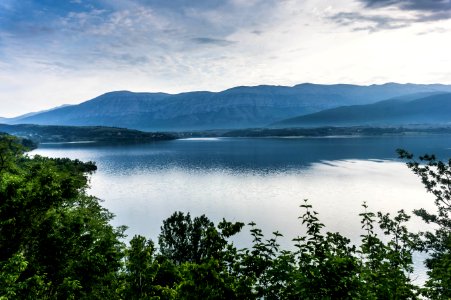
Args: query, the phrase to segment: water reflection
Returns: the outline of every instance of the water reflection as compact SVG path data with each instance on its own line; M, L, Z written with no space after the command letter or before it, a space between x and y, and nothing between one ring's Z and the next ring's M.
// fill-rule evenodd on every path
M396 148L403 148L417 154L434 153L439 157L446 158L451 157L451 137L446 136L418 136L347 138L299 138L295 139L277 138L253 139L224 138L204 139L188 139L136 145L80 144L50 144L44 145L36 152L45 155L61 155L96 161L101 169L106 163L105 170L115 171L119 169L123 171L139 169L164 169L174 167L189 169L229 169L238 171L277 172L301 169L315 162L350 159L396 159Z

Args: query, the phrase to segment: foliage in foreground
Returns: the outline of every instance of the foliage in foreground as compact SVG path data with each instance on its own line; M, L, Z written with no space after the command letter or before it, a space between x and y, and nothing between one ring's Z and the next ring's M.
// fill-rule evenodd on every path
M362 229L361 243L357 246L339 233L324 232L324 226L309 203L304 200L300 217L305 233L294 240L295 250L289 251L279 248L278 239L282 234L275 232L267 239L252 222L249 226L253 242L249 249L238 249L228 239L243 229L244 224L223 221L216 225L205 216L195 217L179 212L175 213L163 223L157 245L151 240L141 236L134 236L127 247L123 242L125 227L114 228L109 223L114 216L101 206L99 200L86 194L89 176L96 168L94 164L66 159L51 159L37 156L30 158L25 155L26 147L10 136L0 136L0 299L276 299L416 299L422 295L432 299L450 299L450 195L451 161L445 164L430 156L421 157L425 164L416 163L408 152L400 151L400 156L409 160L408 165L421 178L427 189L435 195L437 210L435 214L420 209L414 212L427 222L436 224L436 231L417 234L409 232L405 224L410 218L403 210L394 215L370 212L364 203L361 215ZM410 277L413 270L412 256L415 251L428 251L430 255L426 262L429 278L424 287L415 286Z
M408 160L407 165L414 173L420 177L428 192L432 193L435 197L435 205L437 209L436 213L429 212L424 209L418 209L414 211L414 214L420 217L427 223L434 224L437 229L435 231L421 232L424 242L423 250L429 253L429 258L426 259L425 264L428 270L428 279L425 286L424 293L427 297L434 299L451 299L451 194L451 158L446 162L440 161L433 155L428 155L420 156L418 161L414 160L413 155L403 150L398 150L400 157Z

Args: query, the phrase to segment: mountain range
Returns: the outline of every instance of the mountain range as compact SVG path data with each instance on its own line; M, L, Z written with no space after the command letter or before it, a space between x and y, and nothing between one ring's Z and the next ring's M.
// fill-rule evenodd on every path
M272 124L272 127L288 128L291 127L310 127L333 126L390 126L429 125L433 124L440 125L451 125L451 93L446 93L442 94L436 94L423 97L419 95L377 102L373 104L346 106L325 110L315 113L288 119Z
M332 85L322 85L306 83L291 87L266 85L250 87L243 86L233 88L220 92L208 92L204 91L175 94L159 93L135 93L127 91L110 92L76 105L64 106L45 111L2 120L0 122L11 124L70 125L81 126L111 126L150 131L160 130L169 131L219 129L231 129L263 127L273 123L290 125L306 122L301 116L315 120L326 115L311 115L321 112L328 114L329 122L334 123L334 113L326 110L346 106L363 106L371 104L368 109L378 109L381 104L373 104L383 100L394 98L384 105L388 106L425 97L433 97L437 94L451 93L451 86L438 84L430 85L386 83L388 84L363 86L342 84ZM359 118L355 117L351 123L359 121L366 121L369 114ZM416 117L415 113L411 112L410 117ZM399 121L410 121L397 117ZM435 121L430 118L423 121ZM343 116L347 115L344 109L343 111ZM340 120L344 125L345 121Z

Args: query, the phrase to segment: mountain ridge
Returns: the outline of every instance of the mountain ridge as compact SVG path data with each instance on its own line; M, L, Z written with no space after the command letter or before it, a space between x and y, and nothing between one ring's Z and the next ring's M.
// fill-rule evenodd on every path
M378 102L372 104L344 106L325 110L315 113L296 117L280 121L270 125L270 127L280 127L280 128L301 126L305 127L328 126L354 126L358 125L373 126L389 126L426 124L447 125L451 124L451 93L441 93L413 99L391 99Z
M303 83L291 87L285 86L262 85L258 86L238 86L220 92L198 91L175 94L121 91L109 92L79 104L55 109L16 120L5 120L10 124L66 125L71 126L111 126L150 131L157 130L173 131L182 130L227 129L260 127L286 119L301 115L305 115L340 106L358 104L367 104L395 97L399 97L416 93L451 92L451 86L438 84L426 85L388 83L381 85L373 85L365 86L345 84L321 85L310 83Z

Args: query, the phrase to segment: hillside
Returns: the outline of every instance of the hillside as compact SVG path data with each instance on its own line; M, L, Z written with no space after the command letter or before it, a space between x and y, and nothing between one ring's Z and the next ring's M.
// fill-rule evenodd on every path
M328 85L302 84L291 87L275 86L237 87L220 92L193 92L177 94L153 93L135 93L124 91L108 93L77 105L63 107L21 118L17 120L12 119L5 121L10 124L24 123L29 124L57 125L96 126L112 126L152 131L157 130L175 131L184 130L198 130L226 128L230 129L260 127L277 121L344 105L366 104L390 98L419 93L428 93L440 91L451 92L451 86L443 85L430 85L398 84L390 83L382 85L359 86L355 85Z
M21 122L21 120L28 118L29 118L36 115L41 114L52 111L58 109L71 106L72 105L65 104L50 109L34 112L32 112L17 116L13 118L1 118L0 116L0 123L6 123L17 124Z
M451 124L451 93L433 95L418 99L395 99L378 102L373 104L346 106L330 109L315 113L292 118L275 123L270 126L274 127L304 127L327 126L352 126L361 125L382 126L405 125L416 125L420 124L443 125Z
M31 140L38 143L45 142L78 142L82 141L99 142L145 142L165 140L170 140L176 138L172 135L155 132L143 132L135 130L131 130L122 128L118 128L94 126L89 127L63 126L52 126L30 125L26 124L18 125L10 125L0 124L0 132L6 133Z

